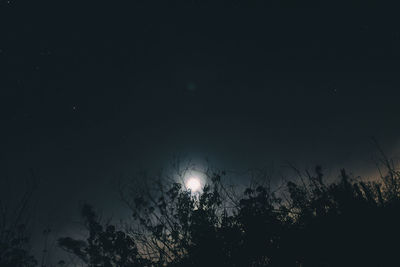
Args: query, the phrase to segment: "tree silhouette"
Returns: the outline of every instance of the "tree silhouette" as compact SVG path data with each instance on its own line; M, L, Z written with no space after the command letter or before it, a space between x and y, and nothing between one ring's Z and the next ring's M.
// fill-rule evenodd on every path
M85 242L64 237L58 241L60 245L79 257L89 266L302 266L390 266L399 261L397 257L397 243L400 237L400 193L399 188L400 174L391 162L385 159L386 175L381 175L380 180L366 182L358 178L352 178L342 169L339 181L325 183L321 167L316 167L314 173L297 171L298 179L290 181L280 189L274 191L266 184L256 184L246 189L240 194L235 194L222 182L225 172L212 173L202 192L195 194L186 189L179 183L167 183L159 181L153 184L157 190L142 191L142 194L123 194L123 200L132 211L133 220L126 229L117 231L113 225L102 226L91 208L84 206L83 215L89 230L89 237Z
M108 225L104 228L100 223L98 217L90 205L84 205L82 209L82 215L85 221L85 224L89 232L89 235L86 241L73 239L69 237L61 238L58 241L59 245L66 250L74 254L90 267L98 267L102 266L106 267L119 266L133 267L138 266L144 266L145 260L139 257L137 248L134 240L123 232L116 230L116 227L112 225Z

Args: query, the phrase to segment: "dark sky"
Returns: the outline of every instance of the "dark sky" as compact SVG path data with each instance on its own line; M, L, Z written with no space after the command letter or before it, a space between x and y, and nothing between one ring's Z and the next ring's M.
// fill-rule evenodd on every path
M75 212L79 201L102 203L106 210L120 204L109 193L116 177L130 175L138 169L155 169L165 166L176 153L197 160L208 157L213 164L230 169L243 169L270 165L279 166L287 160L303 166L322 164L328 168L346 167L360 169L374 151L369 138L375 136L389 153L397 152L399 132L400 62L400 24L397 7L366 1L327 1L298 4L288 1L204 1L89 1L36 1L0 0L0 92L1 132L0 175L18 186L32 168L40 180L39 215L55 221L62 221Z

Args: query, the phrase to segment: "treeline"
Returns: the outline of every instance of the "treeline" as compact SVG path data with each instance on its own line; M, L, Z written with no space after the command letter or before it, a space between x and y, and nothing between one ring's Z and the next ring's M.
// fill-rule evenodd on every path
M86 266L122 266L126 267L145 266L292 266L398 266L400 261L398 254L400 235L400 173L389 160L385 160L385 171L374 181L366 181L350 177L343 169L338 180L330 182L325 182L321 167L316 167L313 172L298 173L297 178L277 188L271 188L268 183L259 183L240 191L225 184L225 172L212 172L201 193L195 194L184 188L181 183L166 183L161 181L154 183L151 189L133 193L125 188L121 192L122 199L132 212L132 221L122 226L116 226L101 220L92 207L84 205L82 209L82 216L88 231L87 238L79 240L67 236L58 240L59 246L77 257ZM32 262L24 263L25 255L21 255L21 264L7 264L6 260L15 258L7 256L4 252L10 249L3 244L0 248L1 266L34 266Z

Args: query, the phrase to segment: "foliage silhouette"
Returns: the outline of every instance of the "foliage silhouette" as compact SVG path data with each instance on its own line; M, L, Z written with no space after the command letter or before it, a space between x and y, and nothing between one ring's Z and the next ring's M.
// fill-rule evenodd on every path
M400 189L399 185L400 174L390 162L385 159L386 175L381 175L380 180L368 182L352 178L342 169L338 182L325 183L321 167L316 167L314 174L298 172L299 182L289 181L281 190L273 191L269 186L261 185L250 186L237 196L221 182L224 172L210 174L210 181L199 194L194 194L177 183L166 184L159 181L156 185L156 191L143 191L141 195L122 194L124 201L132 211L134 221L123 231L116 231L112 225L105 227L101 226L91 208L85 205L83 214L90 233L86 242L65 238L59 240L60 245L81 258L89 266L301 266L390 266L399 261L397 257L397 243L400 237Z
M89 235L86 241L80 240L75 240L69 237L61 238L58 241L59 245L63 248L79 257L87 266L94 267L105 266L103 267L120 266L132 267L139 266L144 266L147 260L139 258L137 247L134 240L123 232L116 230L115 226L111 225L107 225L104 228L100 223L98 217L90 206L84 205L82 209L82 215L85 221L85 225L89 231Z

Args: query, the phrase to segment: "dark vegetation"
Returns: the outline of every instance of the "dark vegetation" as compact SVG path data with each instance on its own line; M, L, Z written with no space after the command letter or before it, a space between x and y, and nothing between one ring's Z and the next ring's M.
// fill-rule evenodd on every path
M250 186L244 190L236 190L223 182L226 175L224 172L211 172L209 182L200 194L193 194L179 183L154 183L152 188L139 194L126 189L121 191L122 200L132 211L132 221L118 227L102 220L88 204L82 207L82 216L88 231L87 237L81 240L65 237L58 239L59 246L80 259L84 266L125 266L129 267L138 266L329 266L397 266L399 261L398 251L400 236L400 172L396 170L392 162L384 159L385 171L381 172L379 179L367 181L351 177L342 169L339 180L325 183L321 168L317 166L313 172L297 173L298 178L285 184L281 187L273 189L265 182ZM1 266L35 266L36 262L21 248L24 238L18 240L18 234L11 234L14 238L2 239L0 248ZM2 237L9 231L2 229Z
M29 210L31 198L35 190L35 183L29 184L26 191L15 205L11 205L2 198L0 198L0 267L30 267L37 266L38 262L29 252L29 233L28 228L31 218Z

